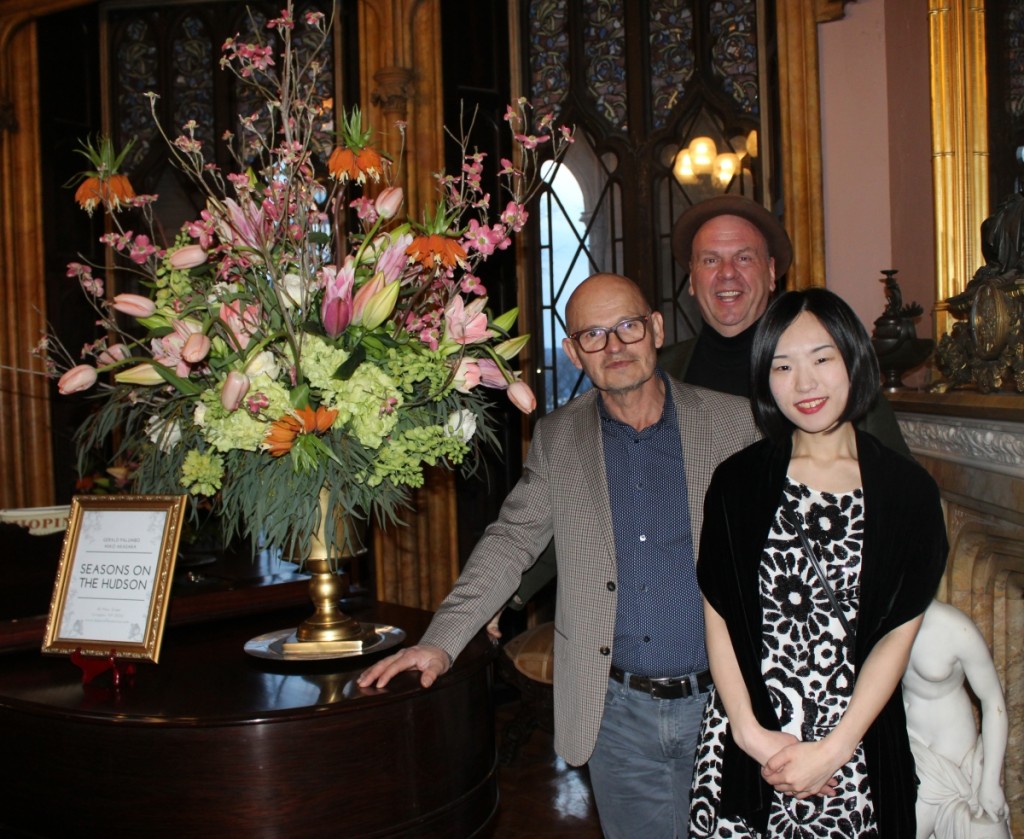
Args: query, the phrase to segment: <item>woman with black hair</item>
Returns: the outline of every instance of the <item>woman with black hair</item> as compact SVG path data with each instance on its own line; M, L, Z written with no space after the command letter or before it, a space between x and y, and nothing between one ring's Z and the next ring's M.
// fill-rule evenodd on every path
M727 459L716 471L707 494L697 574L704 597L708 653L715 687L709 699L698 749L691 808L691 835L703 837L913 837L916 782L899 684L924 612L938 586L948 550L938 488L922 468L853 426L878 396L878 363L863 325L839 296L820 288L786 293L770 306L757 328L752 353L752 408L766 439Z

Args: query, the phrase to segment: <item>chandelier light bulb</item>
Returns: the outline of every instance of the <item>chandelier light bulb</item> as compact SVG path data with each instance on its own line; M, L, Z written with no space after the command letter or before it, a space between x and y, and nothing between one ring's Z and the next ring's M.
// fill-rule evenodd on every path
M673 174L677 181L681 184L692 184L696 183L698 179L693 167L692 160L688 148L684 147L678 151L674 159Z
M696 174L711 174L717 151L714 141L708 137L697 137L689 144L689 153L692 163L693 169Z
M734 153L728 152L717 155L714 161L713 173L713 177L717 184L724 188L728 186L739 170L740 162L739 157Z

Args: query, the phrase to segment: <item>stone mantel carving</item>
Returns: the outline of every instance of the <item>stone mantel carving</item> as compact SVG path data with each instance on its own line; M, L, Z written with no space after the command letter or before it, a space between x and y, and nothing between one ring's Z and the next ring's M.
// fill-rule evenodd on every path
M988 643L1005 694L1009 728L1009 743L1002 771L1014 831L1024 830L1024 397L1017 394L983 394L967 390L939 394L899 391L888 395L912 453L937 481L944 503L951 555L937 597L969 615Z
M1019 479L1024 479L1024 424L990 421L960 417L948 417L900 413L899 423L905 438L914 455L927 455L939 459L1001 473Z

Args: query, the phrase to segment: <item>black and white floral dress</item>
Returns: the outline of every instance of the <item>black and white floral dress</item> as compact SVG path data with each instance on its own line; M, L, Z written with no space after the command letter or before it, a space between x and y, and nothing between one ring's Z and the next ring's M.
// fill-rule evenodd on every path
M780 504L761 559L759 587L763 611L762 636L762 672L782 729L804 740L823 738L840 720L852 695L855 673L851 644L792 526L783 519ZM785 494L796 507L825 574L852 628L856 628L859 599L864 506L861 489L839 495L817 491L787 479ZM877 836L862 744L841 771L837 797L814 797L801 801L775 793L766 835L772 837L823 837L840 839ZM692 789L690 836L701 837L759 837L744 821L719 818L721 758L727 721L718 695L712 690L702 724Z

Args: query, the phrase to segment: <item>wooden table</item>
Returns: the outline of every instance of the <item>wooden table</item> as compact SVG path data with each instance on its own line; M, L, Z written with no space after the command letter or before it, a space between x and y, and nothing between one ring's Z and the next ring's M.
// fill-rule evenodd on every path
M139 664L133 683L116 692L108 681L83 687L79 672L67 658L24 652L0 655L0 828L42 837L72 835L210 837L464 837L489 824L497 808L496 757L490 679L491 645L479 635L459 658L451 672L425 691L414 675L402 674L384 691L361 691L353 680L376 656L320 662L274 662L247 656L242 649L247 639L295 624L311 612L305 608L168 629L159 665ZM429 612L378 603L354 615L361 620L402 627L410 644L418 639L430 618Z

